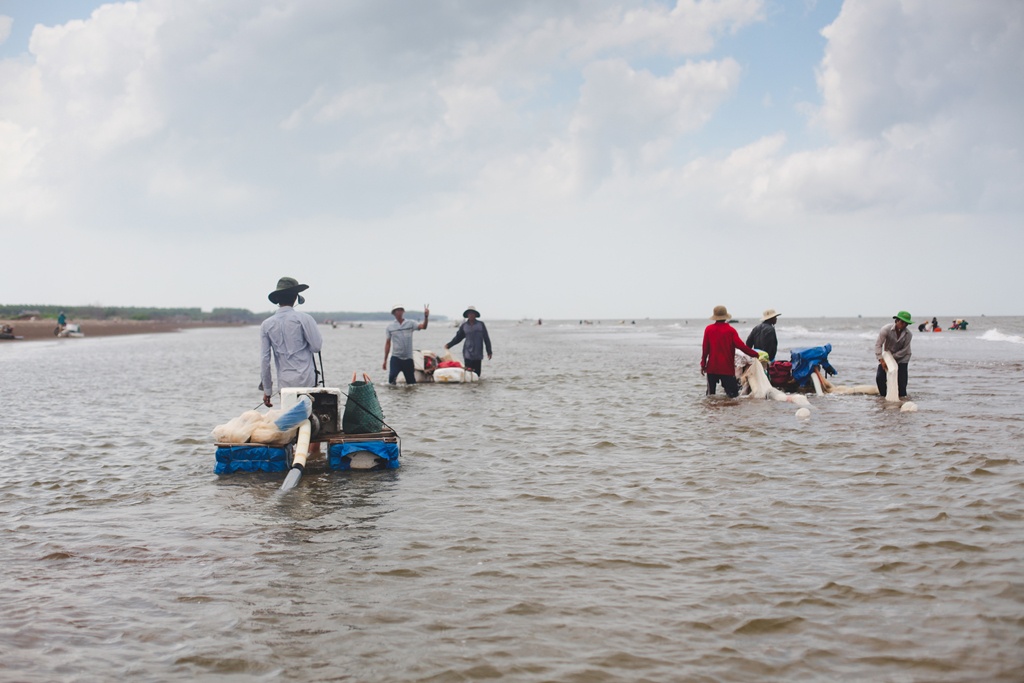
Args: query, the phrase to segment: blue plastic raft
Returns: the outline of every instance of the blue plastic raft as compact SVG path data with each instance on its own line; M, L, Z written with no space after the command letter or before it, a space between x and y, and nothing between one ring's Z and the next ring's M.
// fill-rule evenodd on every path
M327 465L331 470L346 471L353 469L351 465L352 458L356 453L369 452L378 459L371 469L398 469L400 465L400 440L394 431L386 431L367 434L332 434L327 436ZM294 445L276 446L255 443L237 444L217 443L215 474L229 474L237 472L285 472L290 468Z

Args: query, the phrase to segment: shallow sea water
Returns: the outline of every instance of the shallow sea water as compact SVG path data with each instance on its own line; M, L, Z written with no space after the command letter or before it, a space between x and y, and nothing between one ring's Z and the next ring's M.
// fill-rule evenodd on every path
M0 680L9 681L786 681L1022 681L1024 673L1024 318L977 318L968 332L915 333L909 391L920 412L904 413L873 396L811 396L811 418L799 420L791 403L705 397L698 365L703 321L547 321L543 326L488 321L496 352L478 385L377 386L387 421L402 436L402 468L386 472L334 473L314 462L295 491L279 493L283 475L215 475L211 428L259 404L257 328L213 329L171 334L2 344L1 348L0 517L4 557L0 577ZM873 341L884 319L781 319L780 358L791 348L831 343L838 384L873 383ZM326 385L345 387L354 370L382 381L383 327L324 327ZM415 337L419 348L439 349L455 330L437 322ZM735 325L744 337L754 321Z

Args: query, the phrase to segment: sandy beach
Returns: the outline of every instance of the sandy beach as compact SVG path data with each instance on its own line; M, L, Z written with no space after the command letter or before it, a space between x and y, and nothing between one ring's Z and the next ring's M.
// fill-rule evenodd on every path
M219 323L115 320L70 320L67 322L78 324L85 337L92 337L172 332L188 329L207 327L225 327L230 325ZM55 320L0 320L0 326L7 325L13 328L14 335L23 339L7 340L0 339L0 343L11 343L19 341L48 340L54 339Z

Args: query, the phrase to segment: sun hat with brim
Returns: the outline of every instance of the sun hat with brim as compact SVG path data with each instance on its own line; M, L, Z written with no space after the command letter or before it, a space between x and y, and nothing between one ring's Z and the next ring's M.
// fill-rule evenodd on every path
M268 299L273 303L278 304L284 299L290 298L291 294L305 291L309 286L305 284L301 284L293 278L287 277L281 277L278 282L276 289L268 295ZM298 304L302 304L306 301L300 294L297 298Z
M391 307L390 312L393 314L396 310L400 309L405 310L404 306L400 304L396 304Z
M732 316L728 312L725 306L715 306L713 311L713 315L709 318L714 321L725 321L730 320Z
M774 309L768 309L763 312L762 319L761 317L762 322L782 315Z
M908 311L900 311L892 318L895 320L900 320L904 322L908 325L912 325L914 324Z
M471 312L476 313L478 319L480 318L480 314L478 310L474 306L470 305L465 310L462 314L464 318L468 318L468 314Z

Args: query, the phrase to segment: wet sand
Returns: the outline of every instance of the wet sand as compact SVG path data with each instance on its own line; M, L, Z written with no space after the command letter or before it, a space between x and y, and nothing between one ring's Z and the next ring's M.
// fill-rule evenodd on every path
M235 326L224 323L215 323L160 321L106 320L70 320L67 322L78 324L84 337L91 337L172 332L188 329L208 327L224 327ZM0 343L21 341L50 340L55 339L56 320L0 320L0 326L9 324L13 329L13 334L23 339L7 340L0 339Z

